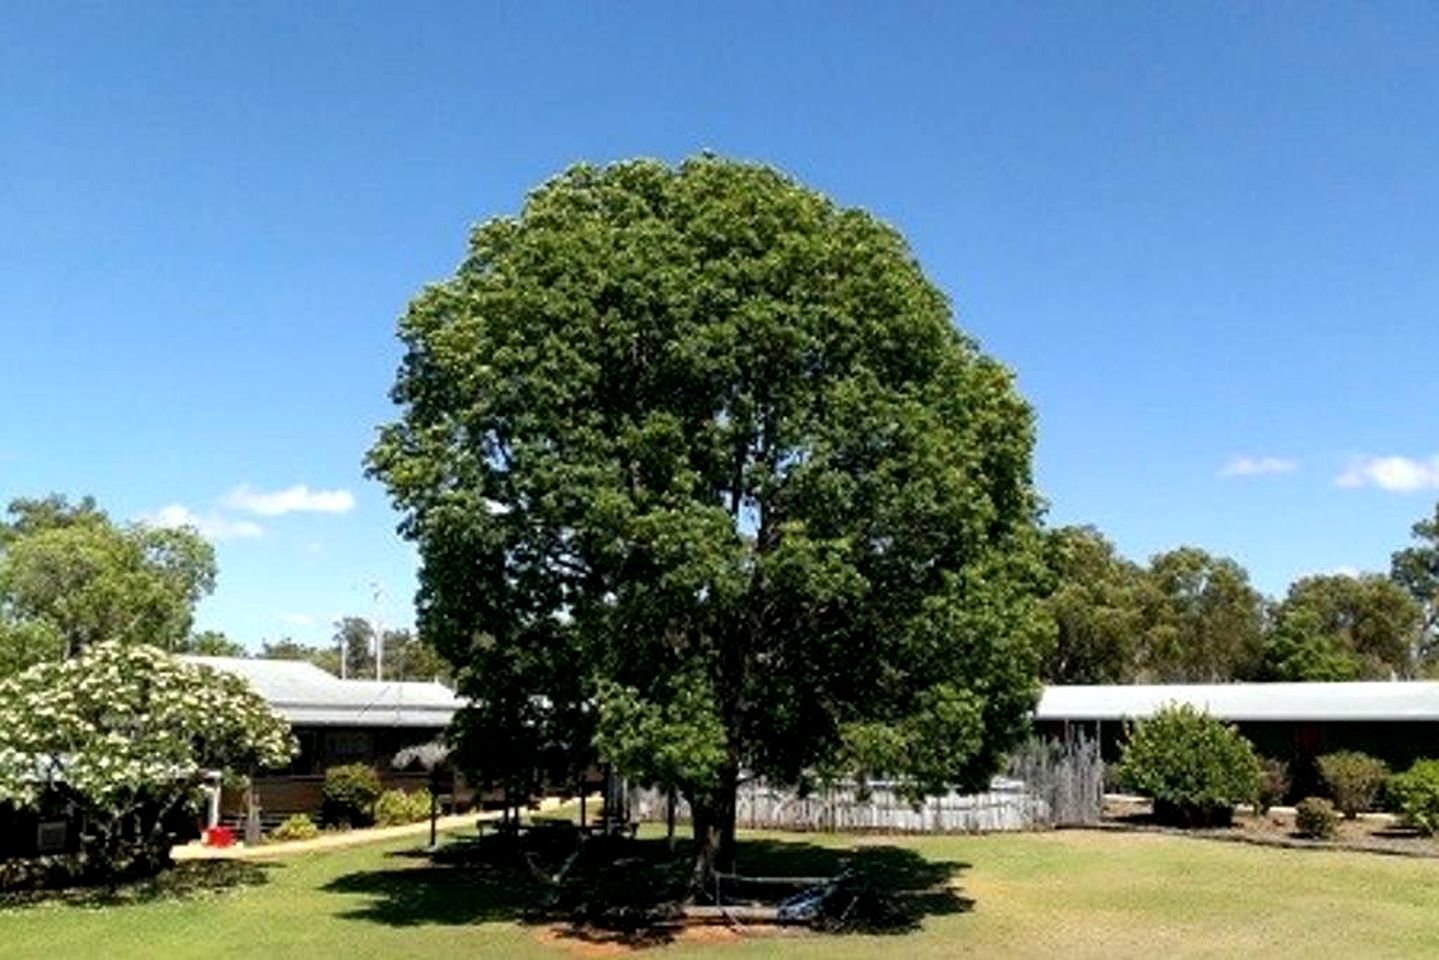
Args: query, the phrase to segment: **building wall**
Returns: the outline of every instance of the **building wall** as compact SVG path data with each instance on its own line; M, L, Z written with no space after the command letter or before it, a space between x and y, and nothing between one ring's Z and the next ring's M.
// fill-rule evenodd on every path
M394 755L404 748L433 741L443 732L442 728L344 727L310 727L296 726L293 730L301 751L285 770L266 772L254 778L254 788L264 821L269 824L295 813L303 813L318 819L323 805L322 791L325 771L333 766L361 763L375 768L384 789L426 790L430 779L424 771L395 771L391 765ZM445 778L442 792L449 797L448 805L453 808L467 808L475 802L474 793L460 776ZM226 787L222 794L221 815L226 821L243 816L245 802L244 791Z
M1235 725L1261 756L1282 760L1290 764L1295 796L1302 796L1317 792L1319 784L1314 762L1319 755L1342 750L1356 750L1384 760L1394 772L1407 769L1416 759L1439 758L1439 722L1389 721L1239 721ZM1116 763L1122 754L1128 727L1124 721L1042 721L1036 725L1042 736L1067 740L1080 735L1099 738L1105 763Z

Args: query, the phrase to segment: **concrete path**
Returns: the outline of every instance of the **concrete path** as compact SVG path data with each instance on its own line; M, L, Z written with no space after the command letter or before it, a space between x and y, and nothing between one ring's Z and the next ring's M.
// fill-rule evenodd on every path
M252 859L277 857L352 846L413 836L427 838L430 827L429 820L390 827L379 827L341 831L326 831L311 840L270 843L248 848L243 842L224 848L205 846L198 841L175 847L171 853L176 860L217 859ZM441 832L475 826L480 821L499 820L500 811L476 811L470 813L441 817L437 822L437 829ZM561 806L565 802L557 798L546 798L540 802L538 812L546 812Z

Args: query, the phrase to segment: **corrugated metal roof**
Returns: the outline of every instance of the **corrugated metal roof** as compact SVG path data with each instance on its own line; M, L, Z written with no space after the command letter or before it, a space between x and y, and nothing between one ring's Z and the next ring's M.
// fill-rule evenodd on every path
M436 682L403 682L339 679L311 663L298 661L192 656L181 659L245 677L278 713L295 726L445 727L464 702L445 686Z
M1035 714L1037 720L1105 720L1147 717L1169 702L1190 704L1220 718L1235 721L1439 721L1439 681L1396 681L1386 682L1290 683L1241 683L1227 684L1046 686Z

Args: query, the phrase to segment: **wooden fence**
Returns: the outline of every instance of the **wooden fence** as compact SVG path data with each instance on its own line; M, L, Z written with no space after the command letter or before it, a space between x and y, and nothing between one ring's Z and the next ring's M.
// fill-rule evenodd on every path
M1103 766L1095 743L1084 741L1063 745L1035 742L1019 749L1011 762L1008 775L994 778L988 791L975 794L950 793L915 804L898 794L891 783L873 783L863 792L853 783L839 783L804 795L755 780L742 783L737 794L737 825L742 828L763 828L805 831L925 833L969 833L1030 830L1098 822L1102 797ZM668 812L668 795L661 790L636 789L630 799L632 814L641 821L665 822ZM689 810L684 798L676 798L675 820L688 823Z

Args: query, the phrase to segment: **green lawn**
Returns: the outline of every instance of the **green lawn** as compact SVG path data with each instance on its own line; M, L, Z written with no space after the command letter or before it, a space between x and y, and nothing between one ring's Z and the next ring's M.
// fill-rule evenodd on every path
M988 837L883 838L862 842L859 854L925 881L950 875L955 893L934 899L919 931L879 938L814 936L665 946L650 956L726 956L869 957L902 951L905 960L968 955L991 957L1371 957L1439 955L1439 862L1343 853L1280 850L1153 835L1062 832ZM412 841L288 857L260 867L230 889L186 899L103 906L49 904L0 910L0 955L9 960L28 958L106 960L164 957L226 958L513 957L564 958L576 949L543 941L544 930L518 922L515 898L405 853ZM825 868L855 845L855 838L756 835L747 838L740 867Z

